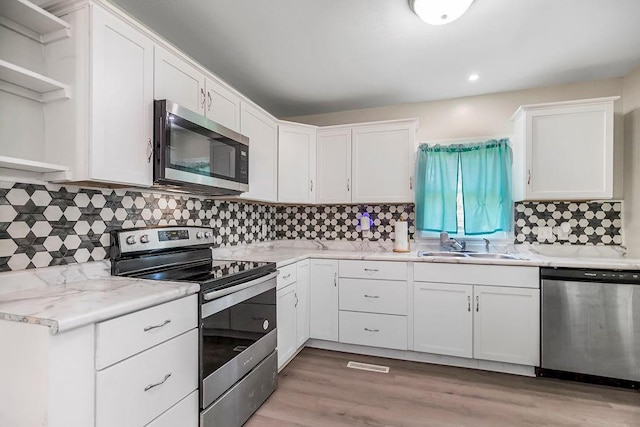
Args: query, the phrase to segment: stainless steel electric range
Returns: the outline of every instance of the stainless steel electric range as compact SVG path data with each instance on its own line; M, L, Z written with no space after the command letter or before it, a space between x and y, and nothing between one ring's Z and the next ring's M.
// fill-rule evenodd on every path
M200 338L200 426L241 426L269 396L277 387L276 318L276 263L223 260L213 260L210 248L214 241L213 230L199 227L163 227L116 231L112 233L111 258L112 275L158 280L194 282L200 284L199 326Z

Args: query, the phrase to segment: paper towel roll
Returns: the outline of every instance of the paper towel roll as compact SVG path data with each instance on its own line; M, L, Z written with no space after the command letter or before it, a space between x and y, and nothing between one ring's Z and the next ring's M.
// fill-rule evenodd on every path
M408 226L408 222L404 221L395 221L395 239L394 250L399 251L409 251Z

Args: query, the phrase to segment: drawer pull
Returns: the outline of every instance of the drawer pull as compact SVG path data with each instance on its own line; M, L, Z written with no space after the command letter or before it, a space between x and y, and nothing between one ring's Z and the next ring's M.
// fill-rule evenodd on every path
M376 269L364 268L364 271L369 272L377 272L380 270Z
M380 331L377 329L370 329L365 327L364 330L368 332L372 332L376 333Z
M380 296L374 295L369 295L365 294L364 297L367 298L378 299L379 297Z
M164 379L157 383L153 384L147 385L144 389L145 392L150 390L150 389L154 388L163 384L170 378L172 374L170 373L169 373L165 375Z
M150 326L146 326L144 329L145 332L149 331L154 329L163 327L168 324L172 322L171 321L169 318L162 323L157 325Z
M291 277L291 273L288 274L283 276L282 279L289 279L287 278Z

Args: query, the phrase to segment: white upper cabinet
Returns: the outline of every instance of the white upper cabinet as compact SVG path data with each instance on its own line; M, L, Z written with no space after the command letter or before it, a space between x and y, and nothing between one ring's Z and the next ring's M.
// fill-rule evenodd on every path
M316 201L319 203L351 203L351 128L346 129L326 130L318 129L317 138L317 192Z
M413 193L415 146L415 136L417 128L417 120L411 120L402 122L354 127L352 131L352 187L351 202L356 203L394 203L413 202Z
M250 155L249 160L249 192L242 195L243 198L271 202L277 202L278 146L278 125L275 119L250 104L242 102L241 107L241 133L249 138Z
M226 127L235 131L240 131L240 98L230 90L216 80L207 76L206 83L205 116L210 119Z
M173 53L160 46L155 46L154 71L154 95L155 99L166 99L197 113L204 115L206 95L205 90L205 77L203 73Z
M146 186L152 185L153 89L153 42L145 35L116 17L97 7L92 7L91 61L91 136L88 177L94 180Z
M166 99L204 116L230 129L239 132L240 127L241 104L240 97L212 76L206 74L191 64L182 59L177 55L160 46L156 46L155 53L155 66L154 73L155 80L154 89L155 99Z
M316 186L316 127L289 122L280 122L279 128L278 155L278 202L287 203L305 203L309 204L315 202Z
M571 200L608 199L613 197L614 128L614 101L620 97L603 98L523 106L516 111L512 119L514 123L514 132L513 151L514 155L513 178L513 190L514 200Z

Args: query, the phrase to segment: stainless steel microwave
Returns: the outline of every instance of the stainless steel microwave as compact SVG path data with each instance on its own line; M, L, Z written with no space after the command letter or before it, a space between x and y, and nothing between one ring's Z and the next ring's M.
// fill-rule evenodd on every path
M249 141L247 137L210 120L199 114L166 100L155 100L154 108L154 185L167 188L214 196L225 195L236 195L249 190Z

